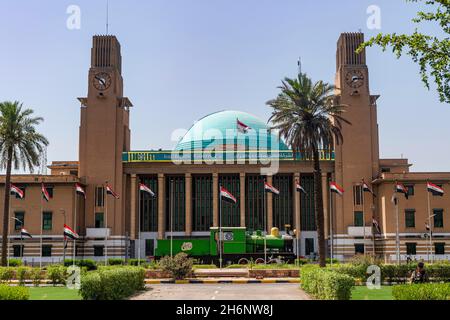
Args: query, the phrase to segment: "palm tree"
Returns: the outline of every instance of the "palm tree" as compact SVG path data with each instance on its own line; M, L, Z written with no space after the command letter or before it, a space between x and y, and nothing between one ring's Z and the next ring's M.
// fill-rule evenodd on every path
M6 169L3 221L2 253L1 262L3 266L7 266L7 253L9 217L10 195L11 173L13 165L15 170L24 169L28 169L32 172L34 168L40 164L40 156L46 146L49 144L47 139L41 134L36 131L36 126L40 124L44 119L40 117L33 117L34 110L28 109L23 109L23 105L18 102L4 102L0 104L0 165L2 169Z
M344 141L341 131L343 123L351 124L342 117L344 106L335 103L334 87L322 81L314 82L305 74L300 73L296 79L285 78L280 88L281 92L276 99L266 102L273 110L270 120L274 124L273 128L279 130L280 134L292 149L295 156L300 151L305 159L312 159L314 163L314 182L315 188L314 192L316 219L319 247L319 259L321 268L326 266L326 244L324 234L324 215L322 185L322 175L320 163L320 149L334 150L334 144L339 144Z

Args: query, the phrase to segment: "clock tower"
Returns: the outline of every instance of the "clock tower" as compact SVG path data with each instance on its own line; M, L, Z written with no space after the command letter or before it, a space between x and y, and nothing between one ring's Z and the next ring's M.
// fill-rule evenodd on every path
M91 65L88 78L88 94L86 98L78 98L82 105L81 112L79 163L79 176L86 186L86 196L84 224L86 228L109 228L109 237L116 239L125 234L126 216L125 218L126 182L123 174L122 153L130 150L130 136L129 121L131 102L123 94L122 61L120 44L115 36L94 36L91 54ZM120 195L120 199L105 197L104 186L108 183L114 191ZM124 255L121 249L108 244L108 253L112 256Z
M344 116L352 125L344 125L342 130L343 138L343 144L336 147L335 174L335 181L345 189L344 197L336 197L333 228L337 243L336 248L338 257L344 253L339 251L340 238L348 236L348 226L354 226L355 214L364 214L366 226L370 227L372 223L372 217L375 212L373 197L360 191L362 180L369 184L379 175L379 143L377 117L377 107L376 102L379 96L370 95L369 78L369 72L366 62L366 55L365 50L357 55L356 50L364 41L364 35L360 33L345 33L340 36L337 45L337 62L336 85L337 94L340 104L345 106L345 112Z

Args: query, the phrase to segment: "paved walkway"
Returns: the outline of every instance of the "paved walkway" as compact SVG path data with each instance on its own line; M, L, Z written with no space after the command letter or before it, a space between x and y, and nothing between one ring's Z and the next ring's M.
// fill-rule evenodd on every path
M162 285L151 285L147 287L148 291L131 299L134 300L222 300L304 300L310 300L309 296L300 289L298 284L184 284L180 285L176 284L166 284Z

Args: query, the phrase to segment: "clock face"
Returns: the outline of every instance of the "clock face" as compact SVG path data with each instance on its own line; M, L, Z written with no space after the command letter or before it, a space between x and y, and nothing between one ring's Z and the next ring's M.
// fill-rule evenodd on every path
M108 73L102 72L94 75L93 84L96 89L100 91L103 91L108 89L111 85L112 81L111 77Z
M355 88L359 88L364 84L365 78L364 80L364 75L361 71L357 70L351 70L353 71L349 71L346 76L346 83L352 88L357 89Z

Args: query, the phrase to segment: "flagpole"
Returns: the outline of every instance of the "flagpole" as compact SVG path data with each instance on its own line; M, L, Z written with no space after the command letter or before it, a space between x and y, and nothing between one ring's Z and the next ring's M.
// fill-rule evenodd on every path
M401 263L400 258L400 243L399 224L399 200L400 199L396 198L395 206L396 220L396 252L397 264L400 265Z
M8 211L9 218L8 221L8 231L7 248L7 267L11 266L10 265L10 250L11 228L10 224L11 216L11 205L12 201L10 201L10 205ZM11 187L10 188L11 190Z
M222 202L221 185L219 185L219 208L219 262L220 268L221 270L223 266L222 251Z
M264 185L263 194L264 210L263 215L264 233L264 264L267 264L267 227L268 227L266 222L267 204L267 200L265 187Z
M40 226L40 268L42 271L42 261L43 257L42 256L43 238L43 195L43 190L41 190L41 196L40 219L41 219ZM43 185L41 186L45 188L45 186ZM64 262L63 260L63 264L64 266Z
M365 197L364 186L362 186L360 190L361 194L362 201L363 215L363 240L364 252L364 256L366 256L366 225L365 208Z
M63 263L65 266L66 254L67 240L65 234L63 237ZM61 212L64 216L64 226L65 226L67 222L66 221L66 214L65 210L61 210ZM41 249L41 253L42 255L42 251Z
M105 250L104 254L105 260L105 266L109 265L108 264L108 242L107 244L108 238L108 195L107 191L108 185L110 183L106 182L106 185L104 189L104 197L105 217Z
M429 223L430 230L429 233L429 254L428 261L431 263L433 263L433 242L432 238L433 234L433 227L431 209L431 202L430 193L427 189L427 201L428 205Z
M170 206L171 204L170 215L170 222L171 220L170 227L171 236L170 241L170 249L171 257L173 257L173 220L174 214L173 216L174 204L174 179L172 179L171 182L171 199Z
M74 219L74 223L75 233L77 233L77 210L78 204L77 206L78 198L77 187L75 187L75 204ZM73 267L75 267L76 263L76 240L74 237L73 242Z
M138 265L140 268L141 254L141 191L139 186L138 193Z
M333 265L334 253L334 244L333 225L333 192L332 194L331 189L329 186L328 190L329 189L330 207L330 243L330 264ZM331 180L328 181L331 182Z

